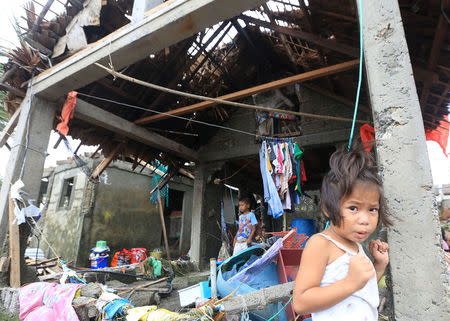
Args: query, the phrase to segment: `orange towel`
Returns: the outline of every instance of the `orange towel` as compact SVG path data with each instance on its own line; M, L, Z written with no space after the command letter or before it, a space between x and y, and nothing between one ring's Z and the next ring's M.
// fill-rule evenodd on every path
M73 91L72 91L68 93L68 94L65 102L61 112L61 116L58 118L62 121L56 126L56 130L62 135L67 136L69 129L68 122L69 124L70 119L72 119L74 115L74 110L76 106L77 102L77 92Z

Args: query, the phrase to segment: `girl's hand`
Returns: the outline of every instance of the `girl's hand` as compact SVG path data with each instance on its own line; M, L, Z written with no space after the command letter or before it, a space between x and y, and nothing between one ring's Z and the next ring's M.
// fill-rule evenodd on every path
M388 244L379 240L374 240L370 242L369 246L369 250L371 254L374 259L374 264L382 267L386 267L388 265L389 261L389 256L388 252L389 246Z
M371 261L362 253L359 253L350 258L349 269L348 274L346 279L353 285L356 291L364 287L369 280L375 276L375 270Z

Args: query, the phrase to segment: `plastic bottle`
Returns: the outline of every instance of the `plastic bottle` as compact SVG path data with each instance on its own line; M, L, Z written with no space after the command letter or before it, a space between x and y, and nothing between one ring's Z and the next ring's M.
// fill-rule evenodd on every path
M110 249L107 245L107 241L97 241L96 243L96 247L95 247L90 250L90 254L89 258L91 265L91 269L96 269L103 268L108 266L109 257L110 253Z

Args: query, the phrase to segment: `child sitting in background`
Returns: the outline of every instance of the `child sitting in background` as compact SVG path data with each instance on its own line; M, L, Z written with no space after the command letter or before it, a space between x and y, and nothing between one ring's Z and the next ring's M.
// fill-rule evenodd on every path
M370 153L362 150L353 150L348 152L343 149L335 152L330 159L330 170L323 180L321 191L321 209L325 217L331 222L330 227L323 232L315 235L310 238L303 252L298 274L295 283L293 303L295 311L300 314L312 313L312 321L378 321L379 296L377 282L382 276L389 261L388 244L378 240L370 242L370 252L374 260L373 264L366 255L361 245L381 224L392 225L385 211L381 180L378 176L374 161Z
M238 253L250 246L251 246L253 237L258 223L254 213L250 211L251 201L249 198L245 197L239 200L239 212L241 213L239 216L239 227L234 239L233 246L234 246L233 255Z

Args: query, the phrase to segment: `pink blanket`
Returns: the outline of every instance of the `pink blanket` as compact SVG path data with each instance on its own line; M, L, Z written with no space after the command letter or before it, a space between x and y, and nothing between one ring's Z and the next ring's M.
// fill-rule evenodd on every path
M78 317L72 307L72 301L77 290L82 284L62 284L39 282L41 283L32 283L20 289L19 297L20 307L20 320L27 321L40 321L44 320L49 321L79 321Z

